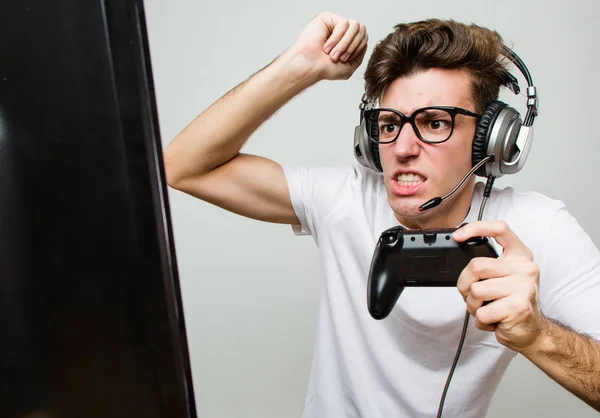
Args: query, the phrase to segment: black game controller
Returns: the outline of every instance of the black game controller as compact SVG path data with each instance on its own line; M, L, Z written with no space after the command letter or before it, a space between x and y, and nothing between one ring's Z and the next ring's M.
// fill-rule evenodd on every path
M367 291L368 309L374 319L383 319L389 315L405 287L449 287L456 286L459 275L473 257L499 257L488 237L475 237L463 242L456 242L451 235L456 229L405 230L400 226L395 226L382 232L373 255L369 274Z

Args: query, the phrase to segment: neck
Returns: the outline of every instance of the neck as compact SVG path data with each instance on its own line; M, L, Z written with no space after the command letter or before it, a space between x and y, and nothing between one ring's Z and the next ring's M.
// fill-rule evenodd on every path
M400 224L409 229L413 229L417 230L426 229L455 228L464 222L470 210L473 196L475 180L475 176L472 176L465 184L463 188L450 198L444 201L436 207L427 210L416 216L408 217L395 214L396 218Z

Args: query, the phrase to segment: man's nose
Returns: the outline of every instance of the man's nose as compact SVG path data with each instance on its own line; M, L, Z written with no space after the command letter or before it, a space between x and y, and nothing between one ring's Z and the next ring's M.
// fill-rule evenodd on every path
M413 158L419 154L421 147L421 142L411 123L405 123L402 127L398 137L395 142L394 153L397 158L401 160Z

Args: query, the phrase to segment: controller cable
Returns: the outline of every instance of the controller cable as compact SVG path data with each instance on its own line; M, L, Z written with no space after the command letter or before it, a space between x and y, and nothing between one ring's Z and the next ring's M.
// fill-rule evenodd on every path
M460 340L458 348L445 385L438 409L437 418L441 418L444 403L451 379L459 359L464 342L468 325L470 315L467 309L465 317ZM495 177L490 175L487 179L478 216L478 221L482 221L483 214L487 200L490 196L492 190Z

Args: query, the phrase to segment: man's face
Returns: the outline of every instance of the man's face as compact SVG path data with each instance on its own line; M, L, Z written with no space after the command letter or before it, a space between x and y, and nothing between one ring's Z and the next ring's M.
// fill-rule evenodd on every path
M447 141L436 144L426 143L420 140L410 123L404 124L395 142L379 145L380 155L388 198L391 206L400 222L410 228L439 227L446 222L461 222L469 208L474 180L473 177L464 187L461 194L442 204L437 208L422 212L418 212L418 207L433 197L445 195L455 187L471 168L471 148L477 122L477 118L456 114L453 133ZM453 106L475 112L475 107L471 95L471 79L466 71L458 70L430 69L413 75L396 79L387 88L381 100L380 107L393 108L406 115L411 115L415 110L429 106ZM457 225L444 225L450 228Z

